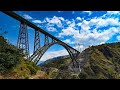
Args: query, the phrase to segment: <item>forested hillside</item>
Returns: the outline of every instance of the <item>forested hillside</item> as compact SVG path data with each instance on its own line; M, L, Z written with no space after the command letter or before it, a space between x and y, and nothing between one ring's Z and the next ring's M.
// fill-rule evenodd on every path
M48 78L48 77L45 72L44 72L39 69L41 68L37 66L32 62L24 58L24 54L23 54L21 49L19 49L13 45L6 41L8 40L4 39L1 35L0 37L0 79L25 79L34 78L34 75L38 74L37 75L38 77L36 78L45 79L43 78Z

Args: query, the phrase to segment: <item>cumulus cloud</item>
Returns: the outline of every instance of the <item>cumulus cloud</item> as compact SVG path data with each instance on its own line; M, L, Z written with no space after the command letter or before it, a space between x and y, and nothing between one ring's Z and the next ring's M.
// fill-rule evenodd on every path
M89 15L89 17L92 13L92 11L83 11L84 13L88 13Z
M34 20L31 22L38 23L40 23L38 24L42 23L40 20Z
M118 33L120 32L119 27L120 29L119 25L120 27L120 23L118 18L111 18L113 17L105 18L103 20L102 16L100 17L95 17L89 20L83 20L80 22L74 22L74 20L65 20L68 25L67 27L62 29L58 36L59 37L70 36L74 39L74 42L78 42L84 44L84 48L87 48L88 46L102 44L109 40L113 36ZM100 29L103 27L109 27L105 29ZM76 19L80 20L82 19L78 17ZM80 29L75 27L77 26L81 27ZM66 39L66 43L71 41L67 40ZM94 25L94 29L93 27Z
M67 39L62 41L68 44L72 44L76 43L70 40L71 39Z
M114 36L115 34L120 32L119 27L117 28L113 27L106 30L101 31L103 32L98 32L95 28L91 33L89 29L86 35L86 32L79 33L78 36L74 35L75 40L79 42L84 44L86 48L87 47L91 45L96 45L104 43L111 38L112 38L113 34Z
M60 19L58 17L54 16L53 18L46 18L46 20L48 23L52 23L56 24L61 23Z
M57 25L58 28L62 28L62 23L60 22L64 21L64 18L63 17L59 17L55 16L52 18L45 17L47 18L45 18L46 22L54 25Z
M78 20L83 20L79 17L75 18Z
M85 20L84 20L81 25L81 29L85 30L89 30L90 28L90 26L88 24L89 22Z
M105 19L99 18L93 18L95 19L91 19L89 23L90 24L92 25L90 26L95 25L96 25L97 28L104 27L109 25L110 26L119 26L120 25L119 20L117 17L116 19L110 18Z
M32 17L26 14L25 14L22 16L26 19L34 19Z
M102 44L104 43L117 33L119 32L119 24L120 26L119 19L117 18L111 18L113 17L105 18L101 17L103 16L97 17L95 17L91 19L87 20L83 19L85 18L76 17L76 19L66 19L54 16L53 18L46 18L46 21L50 23L60 24L61 23L64 28L60 30L62 31L59 33L57 37L63 38L65 36L70 36L73 40L74 38L74 42L71 42L69 39L63 40L64 42L69 44L74 43L75 45L75 42L83 43L84 44L84 48L89 47L87 46ZM85 13L89 13L90 16L92 13L91 11L84 11ZM105 29L100 29L103 27L107 27L110 26L109 28ZM76 20L80 20L80 22L76 22ZM117 13L119 12L114 12L114 14ZM64 23L64 24L61 22L62 20ZM80 27L82 28L77 28ZM106 14L108 14L107 12ZM77 26L79 27L76 27Z
M85 48L84 44L76 43L74 47L72 48L74 48L80 52L82 52Z
M38 24L39 27L41 27L46 30L52 32L57 32L57 29L58 28L63 28L62 24L63 25L62 23L65 19L62 17L53 16L52 18L48 17L46 17L42 20L32 20L32 22ZM56 27L54 26L57 26L57 28Z
M90 27L95 26L96 29L101 28L101 27L107 27L107 26L119 26L120 25L119 19L118 18L115 18L115 19L114 18L106 18L106 19L104 19L102 17L98 17L98 18L95 17L95 18L92 18L91 20L88 21L87 20L84 20L76 25L80 26L84 29L84 28L89 29ZM81 25L82 25L82 26Z
M77 35L79 31L78 30L74 30L74 28L72 27L68 27L65 29L63 29L61 33L59 33L58 37L67 36L71 36L75 34Z
M116 37L119 42L120 40L120 36L118 36Z
M86 19L79 16L73 19L66 19L62 17L55 16L51 17L47 17L42 21L37 21L33 20L35 24L36 23L37 23L41 25L40 23L43 23L46 30L53 32L59 32L57 36L57 37L62 38L64 38L63 42L64 42L68 44L74 44L78 43L83 44L75 47L73 48L81 48L79 49L83 50L88 47L92 45L96 45L105 43L106 42L115 35L120 32L119 27L120 29L120 26L119 17L115 17L114 15L120 15L120 12L118 11L107 11L103 16L95 17L91 17L90 19ZM84 13L88 13L88 15L90 15L94 12L90 11L83 11ZM65 39L66 36L70 36L70 39ZM120 36L117 36L116 39L120 40ZM57 29L56 27L57 25ZM59 27L59 31L58 29ZM48 57L50 57L49 55ZM107 28L104 28L105 27Z
M57 32L57 29L53 27L47 27L47 30L53 32Z
M107 11L107 14L112 15L120 14L120 11Z
M120 15L120 11L106 11L108 12L101 17L105 18L109 18L112 17L113 18L117 18L115 17Z
M81 26L82 23L78 23L75 25Z

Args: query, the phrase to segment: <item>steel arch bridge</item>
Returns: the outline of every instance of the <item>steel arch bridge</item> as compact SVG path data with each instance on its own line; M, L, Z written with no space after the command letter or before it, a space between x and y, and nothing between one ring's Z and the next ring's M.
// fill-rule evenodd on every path
M26 57L32 61L37 65L37 64L43 55L52 45L57 44L58 44L64 47L68 52L72 61L73 65L75 68L79 68L80 67L78 62L77 59L78 56L80 52L79 51L75 49L63 42L52 35L43 30L30 22L17 14L11 11L1 11L4 13L17 20L20 21L20 28L18 38L17 47L23 49L26 56ZM28 37L27 26L29 26L35 30L34 45L34 50L32 55L30 57L29 52L29 46ZM44 36L44 44L42 47L40 44L40 37L42 33Z

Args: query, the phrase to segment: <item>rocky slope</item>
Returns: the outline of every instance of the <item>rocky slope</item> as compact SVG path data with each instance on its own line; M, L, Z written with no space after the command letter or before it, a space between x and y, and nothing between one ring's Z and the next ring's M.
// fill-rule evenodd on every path
M120 79L120 43L108 43L110 44L106 44L95 46L90 47L88 51L89 57L87 61L84 65L83 67L82 65L82 70L79 76L82 79Z
M81 73L80 71L76 69L76 73L75 70L74 72L72 66L72 62L70 58L69 57L61 58L56 58L60 60L56 60L47 61L44 64L44 65L38 67L32 62L24 58L24 53L23 55L22 50L19 49L5 40L1 35L0 37L0 79L120 79L120 43L114 43L104 44L96 46L92 46L83 51L78 57L78 60L77 60L80 65L81 69Z
M48 75L51 75L51 78L60 79L120 79L120 43L111 43L107 44L104 44L96 46L94 46L90 47L85 50L78 56L78 60L80 64L81 70L80 74L78 69L78 73L71 71L70 69L72 66L71 59L69 58L58 60L45 64L42 68L43 71L47 72Z

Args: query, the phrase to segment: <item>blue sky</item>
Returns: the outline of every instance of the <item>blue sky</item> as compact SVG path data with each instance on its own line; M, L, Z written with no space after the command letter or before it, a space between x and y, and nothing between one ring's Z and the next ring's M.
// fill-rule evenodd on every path
M120 40L120 21L119 16L120 18L120 12L118 11L13 11L15 12L41 28L54 36L58 38L69 45L81 51L88 47L92 45L96 45L104 43L119 42ZM8 16L1 12L0 13L0 27L4 30L8 31L8 35L7 33L5 36L9 41L11 43L15 45L16 45L17 41L19 28L20 22L19 22L12 18ZM44 60L51 58L55 56L67 55L68 54L66 50L61 46L57 45L54 45L45 53L41 59L41 60L45 61ZM32 54L33 48L34 35L34 31L32 28L28 27L28 33L30 49L30 53ZM41 43L43 42L41 37ZM76 45L79 44L79 46ZM1 29L0 31L1 33Z

